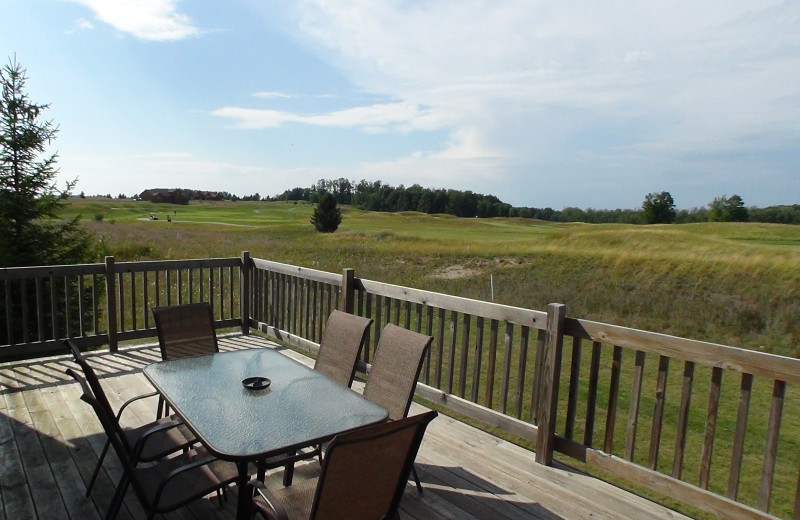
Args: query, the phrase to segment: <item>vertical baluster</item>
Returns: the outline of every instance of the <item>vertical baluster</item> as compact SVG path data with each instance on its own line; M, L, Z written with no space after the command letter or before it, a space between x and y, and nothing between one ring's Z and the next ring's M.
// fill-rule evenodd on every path
M684 365L684 371L681 401L676 434L675 452L672 475L675 478L680 479L682 475L682 471L688 428L690 409L691 396L693 387L694 363L687 360Z
M786 383L777 379L774 383L767 432L767 436L764 454L764 461L761 480L759 488L757 507L762 511L767 512L769 507L778 446L778 442L786 387Z
M462 318L461 348L460 351L459 378L459 396L464 398L466 394L466 383L469 357L468 354L470 349L469 345L470 333L470 327L471 315L465 313Z
M210 267L208 271L209 275L209 296L208 300L210 305L212 308L212 316L216 316L220 319L222 319L221 309L218 313L215 308L215 295L216 297L215 278L214 274L215 272L215 267Z
M656 389L656 397L653 415L653 419L648 460L648 467L655 470L657 466L662 430L663 418L666 396L667 380L669 365L669 358L665 356L660 356Z
M83 337L87 335L86 332L86 325L84 321L84 315L86 311L84 303L84 294L85 288L84 275L79 273L78 278L78 312L79 336Z
M474 348L474 357L471 394L470 398L472 402L477 403L478 399L480 380L482 365L483 348L484 326L484 316L478 316L476 320L476 334Z
M118 332L125 332L125 307L124 294L125 294L123 273L120 272L117 274L118 278L118 321L119 319L118 328Z
M144 329L150 329L149 318L150 305L149 298L149 288L148 271L143 271L142 274L143 298L143 307Z
M749 407L751 395L753 379L752 374L743 373L741 379L735 431L732 452L732 456L727 493L728 499L737 500L741 468L744 452L744 444L749 414Z
M50 299L51 327L51 339L58 339L58 329L57 325L58 308L56 290L56 284L55 277L51 274L49 277Z
M65 333L65 337L71 337L71 326L72 310L69 286L69 279L68 275L63 277L64 283L64 306L65 328L64 326Z
M590 364L589 385L587 399L586 422L586 429L584 433L584 446L592 447L596 414L596 407L599 375L600 361L602 350L602 343L593 340L592 347L592 354Z
M456 350L457 328L458 314L456 311L452 310L450 314L450 320L449 327L450 337L448 355L447 393L452 394L453 392L454 379L455 359Z
M518 359L517 384L514 396L515 398L515 416L518 420L522 418L524 389L528 354L529 327L522 325L520 336L520 349Z
M136 288L136 274L134 271L130 271L130 278L131 282L130 293L131 319L131 330L137 330L137 321Z
M10 280L7 278L4 282L6 314L6 328L8 336L7 341L8 345L15 345L15 341L13 331L13 323L14 321L12 311L12 289ZM24 293L24 286L23 291Z
M237 307L235 297L239 292L237 288L238 286L237 282L239 275L239 269L234 269L234 266L229 266L228 271L228 276L229 282L227 290L228 290L228 297L229 305L228 310L229 318L233 318L236 317L236 311Z
M377 328L373 321L373 325L369 328L367 330L366 336L364 342L363 353L362 357L364 362L369 363L371 358L371 354L370 345L371 345L370 338L373 328ZM365 299L365 307L364 318L372 318L372 308L373 298L371 293L367 293Z
M20 285L22 304L22 337L24 343L30 343L29 318L27 280L22 278L20 281ZM9 300L10 286L9 281L6 279L6 298L7 320L10 318L12 308ZM7 329L9 332L9 344L13 344L11 340L13 336L11 324L7 321L8 325Z
M628 419L626 431L625 454L626 460L632 461L634 456L641 394L646 356L644 351L637 351L635 355L633 378L631 388L631 399Z
M45 316L44 312L43 291L40 277L36 277L35 280L36 305L37 319L37 341L44 341L45 337L44 328L44 322Z
M507 413L508 396L509 392L511 364L513 345L513 330L514 326L511 322L506 322L504 341L504 357L501 390L501 410L503 414Z
M616 424L619 390L619 386L622 356L622 348L618 346L614 346L611 370L611 378L609 390L609 397L604 444L604 451L609 454L613 452L614 431Z
M701 454L699 485L702 489L708 489L714 443L721 390L722 374L722 368L715 366L712 370L712 378L710 391L703 446Z
M491 409L493 404L494 384L496 365L497 344L498 336L498 320L492 319L490 322L490 327L489 350L487 362L487 380L484 399L484 406Z
M425 305L426 326L425 333L430 336L433 336L434 332L434 311L433 307ZM432 349L428 348L426 353L423 370L424 374L424 382L426 385L430 385L430 374L432 355Z
M438 308L438 332L436 336L436 350L437 354L436 359L436 370L434 376L434 380L436 388L441 388L443 367L444 347L444 336L446 312L444 308Z
M92 278L92 293L93 325L94 333L95 335L99 334L99 305L98 282L97 275L93 273Z
M564 435L566 439L573 439L575 424L577 413L578 395L580 376L581 354L582 354L581 339L577 337L572 337L572 347L567 408ZM540 380L537 379L534 384L535 389L540 386ZM535 395L533 402L535 407L539 395Z

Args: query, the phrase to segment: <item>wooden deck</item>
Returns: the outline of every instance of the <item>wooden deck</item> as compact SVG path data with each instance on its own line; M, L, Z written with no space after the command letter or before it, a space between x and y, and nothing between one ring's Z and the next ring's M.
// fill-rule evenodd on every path
M417 468L425 490L422 496L409 484L402 505L402 519L558 520L587 519L674 519L687 517L565 466L546 467L535 463L533 453L440 414L430 426L417 459ZM122 470L113 455L109 455L90 499L84 498L85 488L106 438L90 407L79 400L80 390L63 371L70 365L68 356L0 365L0 510L6 519L102 519ZM131 397L152 390L140 370L149 363L159 360L158 349L151 345L125 349L116 354L93 354L88 357L100 375L114 407ZM234 519L235 497L231 495L221 510L216 498L206 498L163 517L178 519ZM257 347L280 348L259 336L221 336L220 350ZM153 420L156 403L154 399L142 401L122 418L131 424ZM118 519L145 518L131 490ZM298 467L295 479L305 478L319 469L316 461ZM309 359L287 350L286 354L309 363ZM424 410L422 406L414 404L411 414ZM277 486L279 475L273 474L270 480Z

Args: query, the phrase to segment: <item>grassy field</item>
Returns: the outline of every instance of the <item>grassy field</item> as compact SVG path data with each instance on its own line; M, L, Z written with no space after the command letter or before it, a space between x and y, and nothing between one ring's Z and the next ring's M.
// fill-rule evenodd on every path
M335 234L317 234L309 222L313 206L308 204L251 202L200 202L183 206L103 199L72 199L67 213L83 215L85 225L101 237L108 251L120 260L166 259L235 256L248 249L253 256L335 272L351 266L357 276L484 300L543 310L550 301L567 304L568 315L797 357L800 352L800 227L783 225L718 223L655 226L562 224L523 219L461 219L444 215L374 213L345 207L342 225ZM157 213L159 221L149 220L150 213Z

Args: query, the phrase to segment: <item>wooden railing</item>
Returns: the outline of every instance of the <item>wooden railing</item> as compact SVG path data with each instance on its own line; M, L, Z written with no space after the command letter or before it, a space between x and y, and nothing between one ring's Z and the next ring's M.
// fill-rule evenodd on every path
M108 344L112 352L117 349L118 342L156 336L156 328L150 315L152 307L198 301L208 301L212 303L217 328L243 325L239 305L242 258L232 258L116 263L113 257L107 257L105 263L67 266L0 268L0 361L63 352L63 338L74 338L83 346Z
M616 477L721 518L800 518L798 475L800 464L800 360L568 317L565 305L551 304L545 312L495 304L357 278L350 268L338 274L252 258L245 252L240 258L116 263L110 257L105 264L8 269L0 270L0 315L13 335L0 349L0 353L39 355L63 337L77 337L86 344L108 343L113 350L119 341L156 335L149 316L151 307L195 301L212 301L217 327L241 327L244 334L252 328L312 352L317 349L328 314L337 308L374 319L361 360L361 369L367 371L385 323L393 323L435 337L416 392L418 396L519 438L536 448L536 461L549 465L556 453L579 460L602 477ZM15 318L24 316L24 326L11 326Z

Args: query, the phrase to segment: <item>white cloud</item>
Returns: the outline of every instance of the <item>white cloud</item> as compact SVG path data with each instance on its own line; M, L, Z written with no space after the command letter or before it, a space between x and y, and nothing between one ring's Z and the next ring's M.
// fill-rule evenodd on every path
M94 11L96 17L101 21L110 25L120 31L129 33L143 40L166 41L178 40L197 35L199 31L192 23L188 16L178 11L176 0L70 0L88 7Z
M258 129L280 127L290 122L315 126L349 128L357 128L367 132L381 132L391 130L406 132L412 130L434 130L445 126L445 121L437 111L408 102L367 105L319 114L300 114L275 110L234 107L224 107L211 112L215 116L233 119L239 128Z
M260 98L283 98L287 99L293 97L289 94L284 93L280 92L263 91L259 92L253 93L253 97Z

